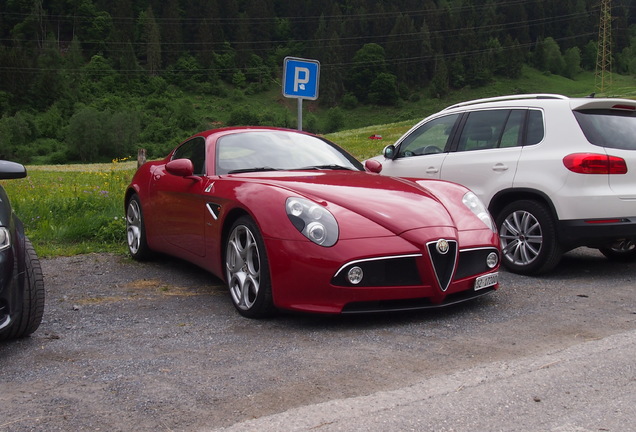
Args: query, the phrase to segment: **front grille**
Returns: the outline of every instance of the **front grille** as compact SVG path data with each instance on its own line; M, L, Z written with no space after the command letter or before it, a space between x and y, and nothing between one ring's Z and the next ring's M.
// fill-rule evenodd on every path
M334 277L331 283L336 286L353 287L400 286L406 286L423 285L417 267L416 259L422 255L410 255L406 256L375 258L367 260L363 260L350 263L342 267ZM347 274L351 268L356 266L361 268L364 273L364 277L362 283L355 285L351 284L347 279Z
M446 291L451 281L455 268L455 263L457 256L457 242L453 240L438 240L438 241L426 243L429 254L439 286L442 291ZM444 248L440 248L440 243L444 243Z
M499 254L498 248L486 247L484 248L478 248L474 249L460 250L458 263L454 278L454 280L459 280L464 278L491 271L493 270L487 266L486 261L488 255L493 252Z

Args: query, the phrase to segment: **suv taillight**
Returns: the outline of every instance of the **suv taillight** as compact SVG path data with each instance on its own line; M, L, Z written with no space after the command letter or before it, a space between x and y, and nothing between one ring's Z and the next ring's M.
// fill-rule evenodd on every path
M625 160L619 157L590 153L577 153L568 155L563 158L563 162L566 168L573 172L583 174L623 174L627 173L627 166Z

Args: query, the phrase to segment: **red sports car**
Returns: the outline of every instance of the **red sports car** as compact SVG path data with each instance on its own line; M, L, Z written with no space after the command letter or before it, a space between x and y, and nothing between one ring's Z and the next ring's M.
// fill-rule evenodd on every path
M144 164L136 173L125 195L128 247L133 258L141 260L159 252L182 258L209 271L227 283L233 303L240 314L252 318L269 316L279 309L320 313L353 313L438 307L471 299L498 289L499 241L494 223L481 201L468 189L454 183L432 180L413 181L373 174L351 155L326 139L300 131L261 127L243 127L212 130L197 134L182 143L163 160Z

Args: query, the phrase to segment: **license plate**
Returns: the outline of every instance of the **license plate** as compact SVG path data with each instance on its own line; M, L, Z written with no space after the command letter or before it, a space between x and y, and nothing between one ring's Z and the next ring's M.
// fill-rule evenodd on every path
M479 290L495 285L498 281L498 273L493 273L485 275L476 278L474 286L475 291Z

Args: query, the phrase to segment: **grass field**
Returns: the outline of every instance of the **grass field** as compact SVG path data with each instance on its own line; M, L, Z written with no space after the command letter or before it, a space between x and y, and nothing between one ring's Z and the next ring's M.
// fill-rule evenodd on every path
M125 224L123 204L123 193L135 170L136 163L115 161L111 164L52 166L27 166L28 176L23 179L2 181L16 213L24 223L26 231L40 256L72 255L82 253L102 251L125 252Z

